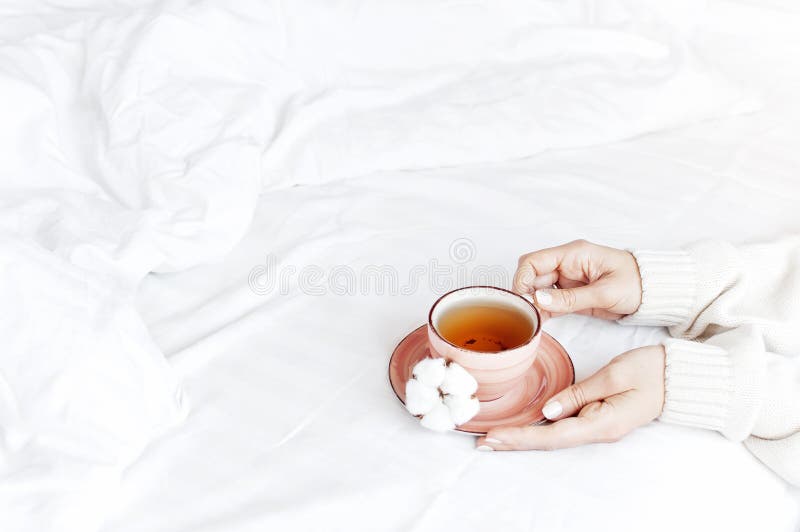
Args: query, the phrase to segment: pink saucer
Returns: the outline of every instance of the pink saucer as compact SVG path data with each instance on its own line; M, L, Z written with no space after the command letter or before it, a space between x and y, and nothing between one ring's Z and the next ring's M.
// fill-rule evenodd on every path
M538 423L544 420L541 410L545 402L556 393L574 383L574 370L572 362L564 348L551 336L544 331L535 360L522 383L498 399L481 403L481 409L478 415L468 422L456 428L458 431L475 434L484 434L491 428L505 426L520 426ZM397 346L392 355L389 366L389 377L394 392L403 403L405 402L405 384L411 377L412 368L420 360L431 355L428 348L427 329L424 324L406 336Z

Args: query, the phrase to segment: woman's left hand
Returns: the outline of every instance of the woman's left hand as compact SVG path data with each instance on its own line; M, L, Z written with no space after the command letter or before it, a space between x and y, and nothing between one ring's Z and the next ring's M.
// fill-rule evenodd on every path
M576 446L589 443L616 441L634 429L651 421L661 414L664 403L664 382L665 352L662 345L637 348L624 353L611 360L606 366L590 377L565 389L557 394L546 403L543 412L553 424L491 429L485 437L478 438L477 443L479 450L549 450Z

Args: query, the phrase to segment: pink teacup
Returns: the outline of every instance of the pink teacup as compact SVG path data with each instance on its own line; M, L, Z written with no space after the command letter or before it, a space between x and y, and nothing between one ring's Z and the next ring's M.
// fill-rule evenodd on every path
M442 357L449 361L454 361L466 369L479 383L477 394L478 400L487 401L499 398L519 384L535 360L538 346L541 338L541 319L537 310L531 302L520 295L504 289L490 286L470 286L451 291L440 297L430 309L428 321L428 336L431 355L435 357ZM437 329L442 315L456 306L471 304L497 306L517 310L531 321L533 334L527 342L514 348L496 352L486 352L469 350L451 343L443 338Z

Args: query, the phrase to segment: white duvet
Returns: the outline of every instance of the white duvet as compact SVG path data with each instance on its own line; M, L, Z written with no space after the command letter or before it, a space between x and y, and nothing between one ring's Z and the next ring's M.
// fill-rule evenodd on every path
M0 14L0 529L12 531L386 530L481 529L527 530L794 529L799 515L791 490L738 446L710 433L653 424L615 446L595 446L552 454L475 455L469 437L428 435L399 407L385 380L391 347L422 320L426 308L444 285L425 282L394 292L356 283L340 294L328 281L333 267L348 267L358 275L374 265L390 265L401 279L436 260L452 268L445 284L463 284L462 270L488 264L508 272L523 251L581 236L619 245L671 246L704 236L743 240L798 229L797 89L800 84L798 16L790 4L754 7L734 2L520 1L75 2L3 2ZM664 336L660 329L627 329L570 317L547 325L572 353L580 379L618 352ZM279 268L287 279L275 290L261 290L252 278ZM448 252L453 241L467 246L468 256ZM318 279L303 278L302 269L322 272Z

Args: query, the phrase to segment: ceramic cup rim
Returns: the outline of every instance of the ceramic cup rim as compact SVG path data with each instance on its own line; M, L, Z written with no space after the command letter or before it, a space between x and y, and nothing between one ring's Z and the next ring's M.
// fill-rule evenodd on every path
M541 316L538 310L530 300L515 292L499 287L487 285L471 285L448 291L437 299L431 307L428 314L428 328L442 341L452 348L465 355L472 356L477 356L491 355L495 357L505 358L525 349L537 340L540 335L542 328L542 321ZM457 292L472 289L486 289L501 292L519 298L529 306L536 318L536 325L533 333L529 339L524 343L513 348L502 351L483 351L469 350L450 342L441 335L433 323L433 316L435 308L447 297Z

